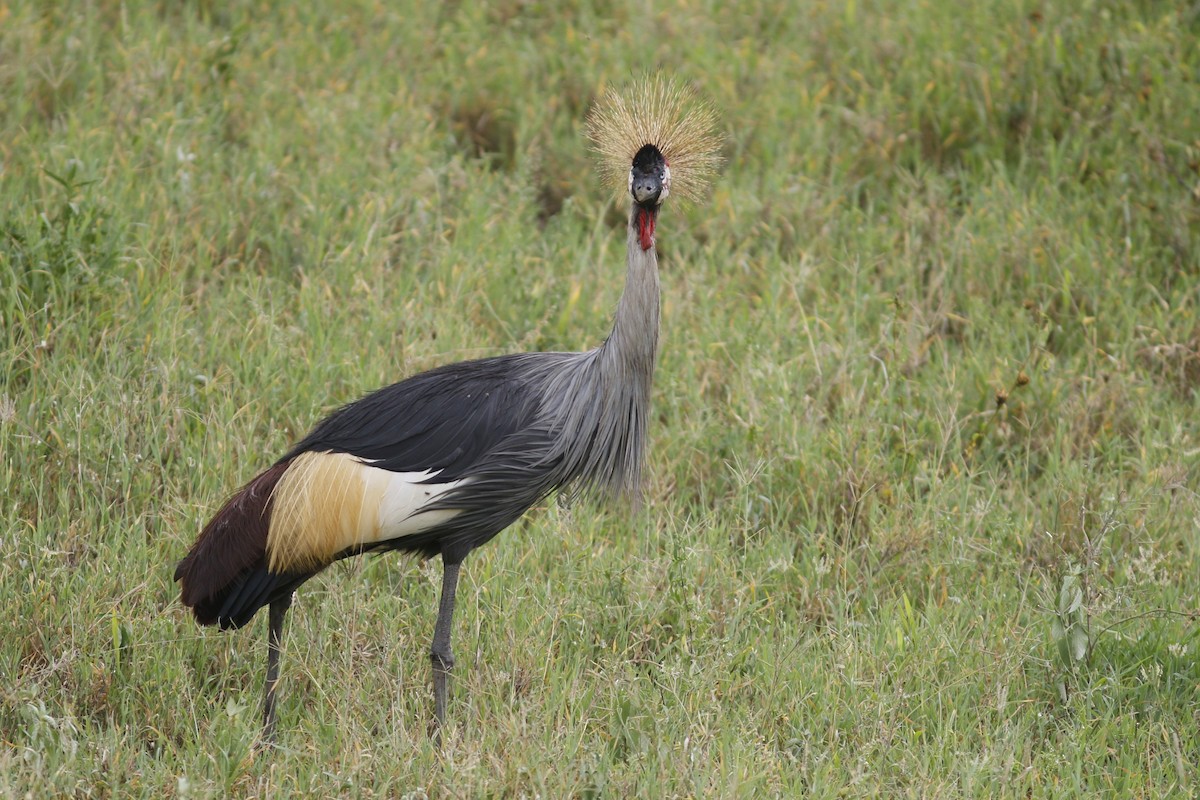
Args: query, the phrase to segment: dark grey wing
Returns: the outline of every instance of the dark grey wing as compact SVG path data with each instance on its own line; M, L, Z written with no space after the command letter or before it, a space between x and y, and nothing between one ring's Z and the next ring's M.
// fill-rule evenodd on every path
M415 376L373 392L329 415L281 459L281 463L307 451L344 452L372 462L373 466L397 472L437 471L438 482L461 478L488 453L534 423L540 401L525 369L529 356L513 355L447 365Z

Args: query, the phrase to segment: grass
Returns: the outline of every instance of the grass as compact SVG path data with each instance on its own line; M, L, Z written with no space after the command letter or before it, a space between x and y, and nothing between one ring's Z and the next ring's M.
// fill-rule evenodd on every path
M7 796L704 797L1174 797L1194 793L1200 761L1200 663L1197 640L1200 305L1200 15L1194 2L901 2L621 3L0 3L0 675L0 794ZM659 67L697 86L723 112L728 163L707 203L662 214L664 324L645 508L638 512L547 504L467 560L460 596L450 728L440 751L431 744L428 655L440 567L391 557L339 565L303 588L288 624L281 691L281 750L255 758L266 622L229 636L197 628L179 605L171 570L216 505L333 407L422 368L473 355L593 346L603 336L621 287L622 217L596 183L581 131L587 109L602 87Z

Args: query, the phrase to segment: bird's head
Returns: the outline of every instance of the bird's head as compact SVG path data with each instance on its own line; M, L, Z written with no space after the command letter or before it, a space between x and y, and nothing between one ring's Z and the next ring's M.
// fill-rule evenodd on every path
M699 200L721 160L718 154L722 139L716 132L716 116L711 107L691 91L659 76L642 78L619 90L610 90L603 95L589 116L588 131L605 182L614 188L627 190L637 208L653 213L671 193L692 201Z
M656 146L652 144L645 144L635 153L629 173L629 191L633 199L638 205L648 209L656 208L670 194L671 174L668 163Z

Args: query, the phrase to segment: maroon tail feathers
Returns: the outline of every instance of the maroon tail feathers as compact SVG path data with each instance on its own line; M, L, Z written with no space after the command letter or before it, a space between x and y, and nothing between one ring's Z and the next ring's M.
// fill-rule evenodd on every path
M287 469L289 463L285 462L273 466L252 480L228 500L202 531L190 551L177 567L174 577L181 585L181 602L192 609L198 622L203 625L219 624L221 628L241 627L252 618L257 609L277 598L286 590L288 594L308 576L273 574L267 569L266 548L274 488Z

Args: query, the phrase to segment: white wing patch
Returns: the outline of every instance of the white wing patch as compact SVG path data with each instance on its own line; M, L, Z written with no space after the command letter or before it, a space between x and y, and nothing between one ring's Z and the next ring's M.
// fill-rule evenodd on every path
M441 471L399 473L368 467L373 472L384 472L389 478L379 505L379 535L375 541L383 541L413 534L445 522L461 512L455 509L422 510L444 494L468 482L464 480L441 483L424 483L435 476Z

